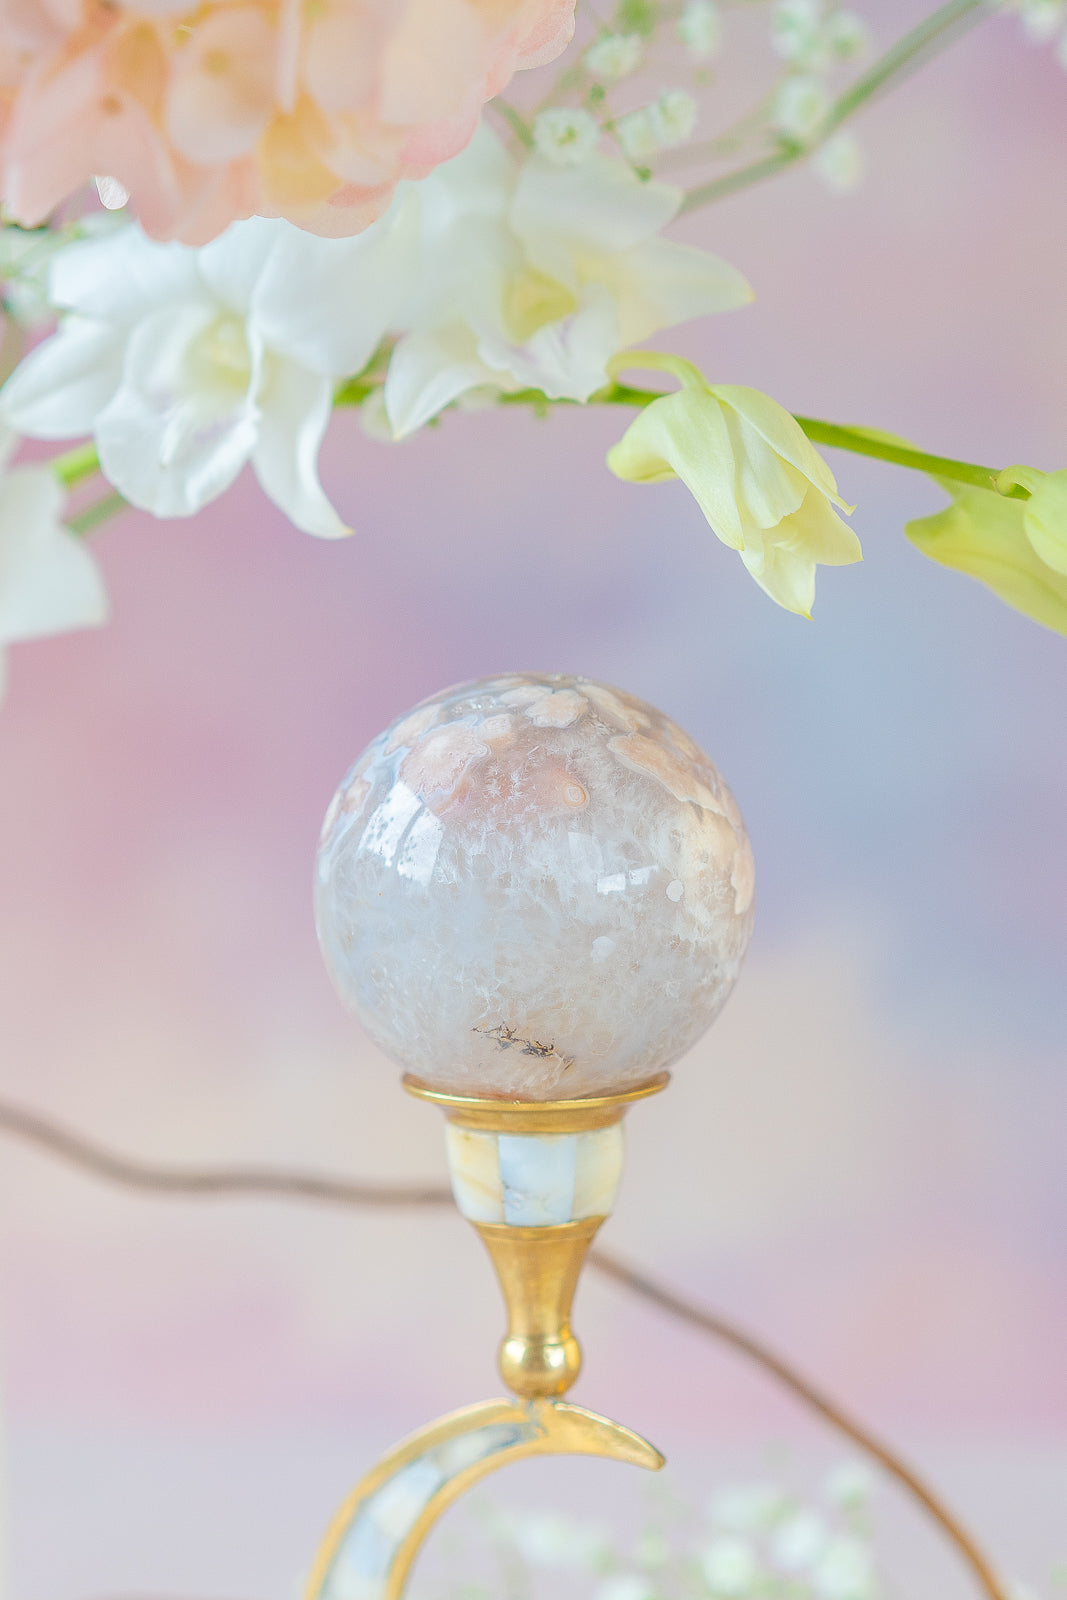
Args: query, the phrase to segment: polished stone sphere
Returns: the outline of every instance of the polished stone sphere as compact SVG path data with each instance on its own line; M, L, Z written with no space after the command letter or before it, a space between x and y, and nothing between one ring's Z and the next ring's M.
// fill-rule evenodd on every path
M615 1092L647 1081L679 1058L709 1026L733 988L751 931L754 881L750 847L737 805L712 763L669 717L619 690L570 675L511 674L448 688L400 717L371 743L342 782L326 814L317 860L315 917L324 958L339 994L384 1052L426 1084L452 1093L544 1100Z

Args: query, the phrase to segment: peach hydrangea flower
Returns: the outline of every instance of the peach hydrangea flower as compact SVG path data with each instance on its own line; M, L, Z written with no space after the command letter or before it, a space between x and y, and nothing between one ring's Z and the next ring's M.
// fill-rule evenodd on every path
M99 174L107 204L131 197L144 230L155 238L205 244L235 219L257 214L284 217L308 231L331 237L355 235L386 210L399 179L422 177L466 146L487 100L501 91L516 70L548 62L566 46L573 30L574 0L314 0L238 0L191 5L185 0L0 0L0 199L14 221L34 227L83 183Z

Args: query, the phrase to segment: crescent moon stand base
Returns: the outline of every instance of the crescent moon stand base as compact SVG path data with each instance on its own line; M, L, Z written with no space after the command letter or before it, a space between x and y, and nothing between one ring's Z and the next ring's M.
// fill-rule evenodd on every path
M573 1296L589 1244L613 1207L623 1165L623 1117L630 1104L666 1086L665 1073L637 1088L612 1095L544 1103L446 1095L407 1076L404 1087L445 1110L448 1157L455 1203L486 1243L503 1292L509 1324L498 1355L502 1377L515 1398L487 1401L456 1411L410 1436L379 1462L356 1487L336 1513L316 1557L305 1592L305 1600L400 1600L415 1557L439 1515L477 1481L508 1462L543 1454L589 1454L658 1470L665 1460L651 1444L624 1426L561 1399L579 1375L582 1353L569 1325Z

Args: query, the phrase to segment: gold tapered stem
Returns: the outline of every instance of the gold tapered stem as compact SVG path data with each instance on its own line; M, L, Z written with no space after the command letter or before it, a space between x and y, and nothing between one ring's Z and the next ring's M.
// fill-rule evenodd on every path
M502 1289L509 1323L498 1357L501 1374L509 1388L524 1399L558 1398L572 1386L581 1367L581 1350L569 1324L572 1300L587 1250L603 1219L598 1216L555 1226L523 1227L494 1224L474 1224L488 1249Z
M499 1367L505 1382L515 1394L526 1400L554 1399L564 1394L579 1376L582 1352L569 1324L573 1297L589 1245L606 1216L600 1213L538 1227L480 1220L476 1209L467 1213L489 1251L504 1296L509 1324L499 1352ZM594 1136L620 1122L630 1104L665 1087L670 1078L665 1072L643 1084L614 1094L546 1102L482 1098L452 1094L433 1089L408 1075L403 1084L410 1093L439 1105L452 1123L476 1136L495 1135L540 1137L575 1134ZM610 1209L610 1192L603 1199L603 1210Z

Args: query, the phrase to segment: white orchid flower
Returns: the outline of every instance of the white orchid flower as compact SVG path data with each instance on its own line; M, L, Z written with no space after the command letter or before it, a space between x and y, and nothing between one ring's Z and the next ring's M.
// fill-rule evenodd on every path
M95 561L84 544L61 523L64 492L47 467L25 466L9 469L6 464L17 440L6 429L0 437L0 696L6 681L5 645L100 624L107 620L108 608L102 579Z
M0 397L4 413L23 433L48 439L94 434L104 474L129 501L161 517L190 515L228 488L248 461L265 492L301 530L329 538L349 532L319 485L316 456L332 410L335 381L363 368L389 326L408 287L405 274L414 260L414 212L407 196L382 221L350 240L321 240L282 221L257 218L237 223L203 249L152 242L135 226L61 251L51 266L50 299L65 315L58 333L35 350L13 374Z
M650 402L608 453L607 465L620 479L649 484L680 477L693 495L718 539L737 552L754 580L783 608L811 617L817 565L846 565L863 559L859 541L834 508L851 511L839 496L833 474L793 417L768 396L744 386L709 385L697 368L682 358L645 351L617 358L615 371L631 365L669 371L681 380L681 388Z
M579 165L558 165L535 154L519 166L484 125L466 151L418 186L422 209L419 290L404 321L408 331L392 355L385 393L390 422L398 438L413 431L469 389L487 387L506 392L535 387L551 399L586 400L607 382L610 357L669 325L748 302L752 293L739 272L707 252L658 237L680 208L682 191L658 182L641 182L624 162L594 151Z

